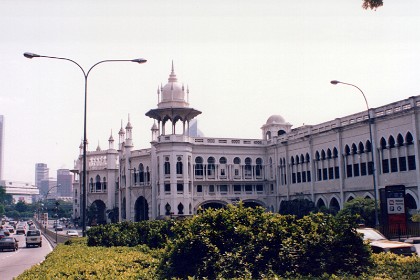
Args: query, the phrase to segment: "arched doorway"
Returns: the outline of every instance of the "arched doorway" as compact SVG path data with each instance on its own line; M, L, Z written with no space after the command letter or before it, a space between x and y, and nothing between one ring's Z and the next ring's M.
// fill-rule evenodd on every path
M264 207L261 202L260 204L259 202L254 200L249 200L251 201L243 201L243 203L244 207L255 208L259 206L262 207Z
M106 224L106 215L105 210L106 212L106 206L104 202L100 200L96 200L89 206L88 211L88 224L91 225Z
M134 221L136 222L145 220L149 220L149 212L148 214L149 207L146 199L142 196L138 198L135 203L135 212Z
M417 204L414 198L410 193L406 193L405 196L405 206L407 210L408 213L410 213L414 210L417 210Z
M199 208L201 208L203 210L211 208L212 209L219 209L224 208L226 207L226 203L221 202L217 201L208 201L210 202L205 202L202 204L201 204Z
M338 201L335 197L333 197L330 202L329 207L330 211L334 213L337 213L340 209L340 205Z
M325 208L326 206L324 200L321 198L319 198L316 204L316 206L318 209Z

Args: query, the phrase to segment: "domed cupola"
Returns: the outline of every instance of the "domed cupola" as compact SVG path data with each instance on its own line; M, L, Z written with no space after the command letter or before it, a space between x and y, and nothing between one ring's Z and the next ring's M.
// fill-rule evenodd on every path
M202 112L189 107L188 99L189 97L189 90L187 86L186 90L183 85L179 83L174 70L173 61L172 63L171 74L169 75L168 82L165 86L158 88L158 108L149 110L145 115L158 121L158 124L156 128L154 126L152 141L157 140L156 133L160 132L162 135L173 134L178 134L187 135L187 129L191 120L192 120ZM170 124L169 131L166 131L166 124ZM181 123L181 127L178 127L178 131L176 131L177 123Z
M160 89L161 100L158 105L158 108L168 108L175 107L179 108L184 107L188 107L189 105L185 98L185 89L183 85L179 83L176 75L174 71L174 65L172 61L172 67L171 72L168 79L168 83ZM188 95L188 89L187 92Z
M267 119L266 124L265 124L260 128L262 129L263 139L268 140L272 139L274 137L280 136L286 134L290 131L292 126L290 123L286 122L284 118L282 116L278 115L272 115Z

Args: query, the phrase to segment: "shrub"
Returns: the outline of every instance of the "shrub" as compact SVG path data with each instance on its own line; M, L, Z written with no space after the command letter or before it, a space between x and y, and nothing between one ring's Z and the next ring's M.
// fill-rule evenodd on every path
M88 246L103 246L107 247L116 246L127 246L131 247L144 244L152 248L161 248L165 246L168 238L169 238L173 235L171 229L174 222L171 220L156 220L152 221L144 221L135 223L126 221L113 224L100 225L90 228L87 233L88 238L87 242Z
M370 264L370 251L355 231L356 224L354 218L347 216L336 219L330 215L320 213L310 215L298 220L295 216L284 216L265 212L263 208L250 209L241 204L237 206L230 205L225 209L214 210L210 209L182 223L175 223L174 228L175 236L167 247L159 267L160 277L165 279L174 277L185 278L189 277L208 278L259 278L265 275L276 274L282 276L305 275L320 276L324 274L345 273L359 274L365 271Z

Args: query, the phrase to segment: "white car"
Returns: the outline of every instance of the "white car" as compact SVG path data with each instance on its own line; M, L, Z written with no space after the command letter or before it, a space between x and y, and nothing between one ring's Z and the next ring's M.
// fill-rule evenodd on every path
M26 247L28 247L37 245L38 247L42 247L42 238L40 230L28 230L26 234Z
M378 231L372 228L360 228L355 230L362 235L364 240L368 241L373 253L389 252L394 253L399 255L410 256L416 253L416 247L412 244L397 241L393 241L389 240L383 235Z
M79 236L78 231L74 230L67 230L66 235L70 237L77 237Z

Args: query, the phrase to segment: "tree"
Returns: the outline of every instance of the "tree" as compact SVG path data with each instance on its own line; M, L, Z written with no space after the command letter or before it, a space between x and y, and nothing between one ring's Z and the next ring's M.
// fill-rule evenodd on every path
M5 205L3 206L12 204L13 199L12 195L8 194L6 194L6 191L4 187L2 186L0 186L0 204Z
M360 215L360 222L367 226L374 227L375 225L375 201L371 199L361 197L357 197L345 203L343 209L338 212L338 216L353 215Z
M383 0L364 0L364 1L362 5L363 8L366 9L376 10L379 7L383 6Z
M279 213L283 215L295 215L299 218L301 218L304 216L309 215L312 211L312 213L317 212L317 209L314 203L307 199L300 198L289 201L282 201L280 205Z
M28 205L23 201L18 201L15 206L15 210L19 212L24 212L28 211Z

